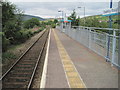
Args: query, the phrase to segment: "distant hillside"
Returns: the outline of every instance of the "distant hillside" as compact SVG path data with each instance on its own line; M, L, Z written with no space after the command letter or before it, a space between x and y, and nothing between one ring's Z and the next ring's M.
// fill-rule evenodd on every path
M109 26L109 17L107 16L98 15L95 15L86 17L85 18L86 23L85 26L91 27L95 27L108 28ZM119 17L118 15L114 15L113 17L112 15L112 28L114 28L118 29ZM83 24L84 25L84 18L81 18L81 23L80 21L82 27Z
M45 19L42 18L37 16L28 15L24 14L23 17L23 21L28 20L32 18L36 18L40 20L40 21L44 21Z
M54 18L46 18L47 21L51 20L49 21L54 21Z
M88 19L97 18L98 20L107 21L109 20L109 17L108 16L96 15L92 15L94 16L89 16L85 18ZM118 20L118 15L114 15L116 16L112 16L112 20L114 21Z

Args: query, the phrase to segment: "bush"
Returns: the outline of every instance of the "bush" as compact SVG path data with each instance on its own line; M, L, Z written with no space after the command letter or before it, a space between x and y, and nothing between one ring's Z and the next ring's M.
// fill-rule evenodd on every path
M15 33L21 29L22 19L21 20L22 11L18 9L17 9L15 5L7 1L3 1L5 2L0 2L0 3L2 6L2 33L3 31L5 35L3 36L4 40L4 43L8 41L9 40L11 44L14 40L14 36L17 34Z
M45 29L43 28L41 28L36 31L34 31L34 35L35 34L40 32Z
M15 39L13 44L23 43L24 42L34 34L30 31L28 30L21 30L17 32L15 36Z
M30 19L24 22L24 28L29 29L29 28L33 28L35 26L40 26L40 23L38 19L34 18Z
M31 31L28 31L29 37L33 36L35 34Z
M26 30L28 29L21 30L17 32L16 33L14 37L15 37L14 40L13 42L12 40L12 44L17 44L25 42L25 41L35 34L43 30L45 28L41 28L38 30L33 32L30 30Z
M52 26L51 24L52 28L56 28L56 24L52 24Z
M14 53L10 52L5 52L3 53L2 54L2 62L4 65L7 61L8 63L10 59L17 59L18 58Z
M8 49L9 43L10 45L9 39L6 38L3 32L1 35L0 33L0 38L2 35L2 51L4 52Z

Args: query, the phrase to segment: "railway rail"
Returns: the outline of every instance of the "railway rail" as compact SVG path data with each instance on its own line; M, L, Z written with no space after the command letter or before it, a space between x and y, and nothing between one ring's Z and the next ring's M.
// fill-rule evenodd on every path
M49 33L49 30L45 30L43 34L37 39L33 45L28 48L25 52L13 65L0 79L2 82L2 86L3 90L5 88L25 88L30 89L32 82L34 78L35 73L37 69L38 64L40 61L42 54L44 50L44 48L46 44Z

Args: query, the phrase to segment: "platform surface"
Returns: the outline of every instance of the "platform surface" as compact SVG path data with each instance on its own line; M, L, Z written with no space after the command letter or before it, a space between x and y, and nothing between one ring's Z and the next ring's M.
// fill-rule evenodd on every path
M92 51L80 44L63 33L56 29L52 29L50 41L50 45L48 59L47 74L45 88L118 88L118 70L110 65L108 62L106 62L104 58L98 55Z

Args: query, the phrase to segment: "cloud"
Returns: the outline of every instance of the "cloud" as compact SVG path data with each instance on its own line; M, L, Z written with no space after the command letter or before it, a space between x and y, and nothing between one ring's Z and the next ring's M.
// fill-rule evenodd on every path
M108 9L109 7L109 3L107 2L85 2L87 3L79 2L58 2L60 3L56 2L14 2L15 5L22 10L24 10L26 14L35 15L35 16L48 17L61 17L62 14L57 12L59 11L57 10L63 10L65 15L66 12L67 16L71 14L74 8L76 10L77 14L78 15L83 16L84 12L83 8L78 9L77 7L79 6L81 7L85 7L85 10L86 16L91 15L95 15L102 14L104 9ZM113 3L113 7L116 7L117 5L117 3Z
M110 2L110 0L10 0L8 1L15 2ZM114 2L118 2L120 0L114 0Z

